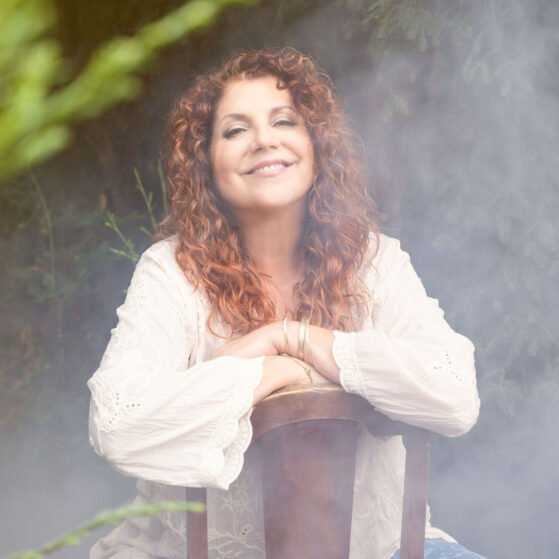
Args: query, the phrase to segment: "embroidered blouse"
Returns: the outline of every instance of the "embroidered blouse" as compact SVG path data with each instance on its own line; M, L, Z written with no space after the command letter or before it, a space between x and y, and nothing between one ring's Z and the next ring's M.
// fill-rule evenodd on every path
M175 258L175 236L150 246L137 263L124 303L117 311L118 321L99 367L87 384L91 392L90 419L90 442L94 450L122 474L138 478L136 504L162 500L185 500L185 487L207 487L209 559L265 559L261 487L256 460L245 460L252 434L250 419L254 391L261 379L264 356L249 359L227 356L210 359L223 340L210 333L206 326L209 309L205 294L189 285ZM387 416L451 437L466 433L476 422L479 410L472 342L449 327L436 299L429 298L408 257L397 240L380 234L378 252L374 235L369 240L371 256L360 272L370 293L370 307L358 332L335 332L333 355L340 368L341 384L346 391L361 395ZM405 455L401 437L375 437L360 431L357 451L350 551L350 559L387 558L397 549L400 535ZM178 512L127 519L93 546L89 559L169 559L186 557L186 513ZM454 541L449 535L431 525L427 512L426 536ZM228 333L223 325L220 334Z

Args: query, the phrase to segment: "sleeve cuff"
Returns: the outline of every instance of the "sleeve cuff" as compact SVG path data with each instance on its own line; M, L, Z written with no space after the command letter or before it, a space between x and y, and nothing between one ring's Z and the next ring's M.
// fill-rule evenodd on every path
M367 399L367 393L361 372L358 367L354 349L354 334L340 331L334 331L334 340L332 350L334 359L340 370L340 381L343 388L346 392L357 394Z
M254 360L254 366L237 386L232 395L224 414L211 436L202 456L200 471L201 486L205 487L215 486L227 490L229 486L239 475L243 466L244 454L252 440L252 425L250 419L253 407L254 392L262 378L264 356Z

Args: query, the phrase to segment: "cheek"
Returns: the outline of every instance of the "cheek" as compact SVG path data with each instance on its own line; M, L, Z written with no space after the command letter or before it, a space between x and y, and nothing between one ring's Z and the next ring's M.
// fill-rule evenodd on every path
M314 147L309 139L305 146L305 156L308 163L308 171L313 179L314 178L315 166L315 162Z
M300 153L304 153L305 156L308 162L309 161L311 165L313 165L314 159L314 148L312 140L310 135L308 131L305 131L305 133L301 135L298 141L299 145L299 149Z
M214 148L211 152L211 167L214 180L218 189L222 189L221 188L223 181L226 177L229 170L230 164L229 160L227 156L227 152L219 148Z
M224 150L222 146L217 146L210 151L211 161L211 167L213 182L215 188L222 198L228 204L233 203L237 195L238 187L238 183L237 176L239 159L229 145Z
M218 174L222 175L238 171L238 168L240 164L241 156L241 150L239 150L238 146L230 144L221 144L214 148L211 153L212 169L214 170L214 174Z

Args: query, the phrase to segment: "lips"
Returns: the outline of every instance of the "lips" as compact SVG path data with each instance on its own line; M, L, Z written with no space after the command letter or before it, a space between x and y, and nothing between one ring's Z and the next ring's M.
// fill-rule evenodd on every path
M293 163L286 160L277 159L275 160L271 160L263 161L259 163L246 172L247 175L268 176L276 175L281 172L286 168L292 165Z

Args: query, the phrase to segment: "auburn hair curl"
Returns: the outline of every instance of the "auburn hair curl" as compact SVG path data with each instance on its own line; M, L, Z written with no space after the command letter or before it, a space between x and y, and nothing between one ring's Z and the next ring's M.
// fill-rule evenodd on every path
M202 287L210 304L209 329L216 318L231 326L233 334L243 334L277 319L275 305L265 288L262 276L245 251L234 218L213 182L209 151L215 109L227 85L233 81L273 75L278 79L278 87L289 89L296 110L306 125L314 147L315 181L307 195L307 211L300 245L302 273L293 293L295 304L292 314L296 321L308 315L312 324L344 331L356 329L367 301L358 273L366 253L371 232L378 236L378 222L374 205L369 195L361 158L357 154L354 136L346 126L340 105L335 96L330 78L318 68L311 58L289 47L236 53L219 68L198 76L190 88L182 94L170 116L167 162L167 181L171 212L161 224L159 238L177 234L176 260L195 289Z

